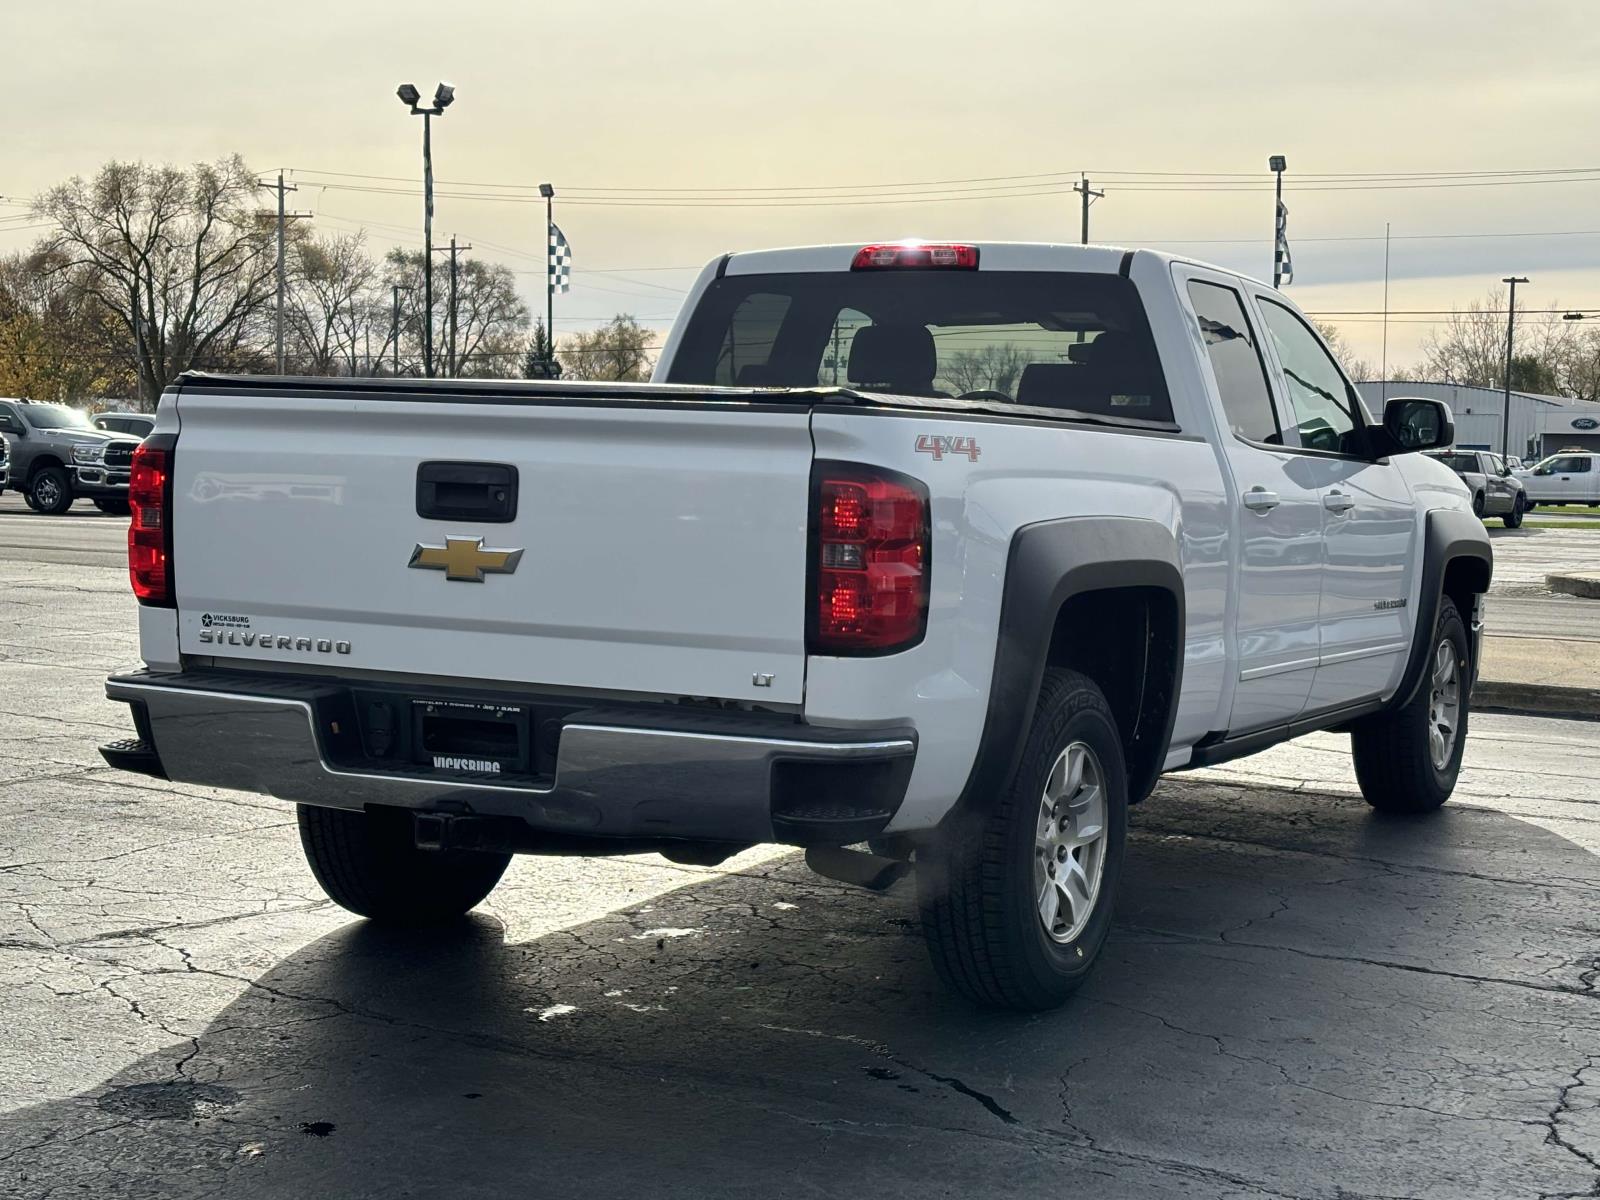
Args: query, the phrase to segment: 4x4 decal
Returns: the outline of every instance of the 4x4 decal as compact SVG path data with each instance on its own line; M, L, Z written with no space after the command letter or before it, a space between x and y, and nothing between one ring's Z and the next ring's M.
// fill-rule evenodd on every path
M962 455L975 462L980 458L981 450L974 438L964 436L956 437L922 434L917 437L915 445L916 452L929 454L936 461L940 461L947 455L953 456Z

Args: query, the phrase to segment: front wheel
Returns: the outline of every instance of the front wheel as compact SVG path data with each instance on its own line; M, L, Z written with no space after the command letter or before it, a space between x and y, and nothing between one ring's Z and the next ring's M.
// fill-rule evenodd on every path
M1483 493L1474 493L1472 501L1472 512L1481 519L1484 515L1485 509L1485 499Z
M73 503L70 479L64 469L54 466L45 466L34 475L30 485L29 504L34 510L47 515L60 515L68 511Z
M489 895L510 862L510 854L457 850L422 850L415 847L411 813L396 808L357 812L299 805L297 815L303 851L315 878L329 898L350 911L375 920L400 925L423 925L447 921L464 915Z
M1515 529L1521 527L1525 510L1525 504L1523 498L1519 495L1514 500L1512 509L1504 516L1503 521L1506 528Z
M1443 597L1421 683L1407 704L1356 723L1351 736L1355 773L1364 798L1375 809L1387 813L1414 814L1430 812L1440 807L1451 795L1459 773L1467 735L1472 665L1466 628L1451 598Z
M927 850L917 855L917 879L923 931L935 969L947 984L983 1006L1035 1012L1060 1005L1085 981L1109 930L1125 846L1128 796L1122 744L1108 706L1097 684L1077 672L1051 669L1045 675L1032 725L1012 785L1003 795L986 799L985 809L952 820Z
M131 511L129 501L122 499L94 500L94 506L104 514L118 516L128 516Z

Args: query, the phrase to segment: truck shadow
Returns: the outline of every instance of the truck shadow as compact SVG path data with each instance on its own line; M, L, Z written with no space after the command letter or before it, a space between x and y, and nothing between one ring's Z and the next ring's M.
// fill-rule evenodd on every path
M1507 1196L1589 1189L1596 1171L1546 1134L1600 1033L1591 987L1600 937L1592 916L1600 863L1556 835L1498 814L1460 809L1426 822L1376 822L1357 801L1185 782L1167 783L1139 813L1118 924L1096 977L1064 1010L1035 1016L981 1014L940 989L925 961L910 895L876 896L832 886L787 861L766 877L724 876L582 926L516 945L484 914L427 935L397 934L355 921L293 953L247 986L196 1040L146 1058L89 1092L0 1119L0 1194L170 1197L888 1195L1061 1194L1063 1178L1098 1196L1420 1194Z

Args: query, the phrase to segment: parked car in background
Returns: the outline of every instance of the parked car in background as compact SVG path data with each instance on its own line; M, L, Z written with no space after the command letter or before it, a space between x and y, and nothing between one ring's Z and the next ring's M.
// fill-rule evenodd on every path
M7 440L4 435L0 435L0 494L4 493L9 481L9 453Z
M1516 476L1524 487L1527 504L1530 508L1539 504L1556 505L1583 503L1592 507L1600 506L1600 454L1569 448L1543 460L1531 468L1518 472Z
M106 513L128 514L128 487L134 450L140 439L96 429L82 412L65 405L0 397L0 432L11 444L11 484L23 492L30 509L47 514L64 514L76 499L88 499Z
M106 411L92 415L91 422L95 428L108 432L126 434L142 439L154 429L155 415L124 411Z
M1519 528L1528 505L1522 481L1513 474L1513 469L1502 456L1479 450L1452 450L1439 452L1430 455L1456 472L1472 494L1473 511L1481 518L1502 517L1507 528Z

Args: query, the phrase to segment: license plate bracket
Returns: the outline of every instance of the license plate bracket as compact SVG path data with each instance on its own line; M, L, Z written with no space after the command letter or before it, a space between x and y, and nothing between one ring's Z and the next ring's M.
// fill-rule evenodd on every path
M532 723L528 706L452 700L416 699L412 701L412 737L413 759L420 764L452 774L529 774L534 758Z

